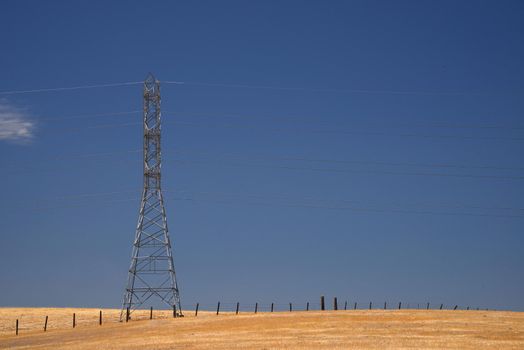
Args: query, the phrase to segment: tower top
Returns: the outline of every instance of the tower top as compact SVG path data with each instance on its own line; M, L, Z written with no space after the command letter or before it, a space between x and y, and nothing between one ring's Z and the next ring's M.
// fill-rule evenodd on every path
M157 86L159 86L160 83L151 72L149 72L144 81L144 90L146 90L149 92L153 92Z

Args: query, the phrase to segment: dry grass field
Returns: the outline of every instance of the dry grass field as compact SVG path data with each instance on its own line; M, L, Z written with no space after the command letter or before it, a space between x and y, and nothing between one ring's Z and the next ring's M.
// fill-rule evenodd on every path
M149 320L149 314L146 310L128 323L118 323L118 310L104 310L104 325L98 326L98 309L24 309L0 308L0 349L211 349L215 350L238 349L438 349L524 349L524 313L491 311L401 310L311 311L307 312L243 313L237 316L229 312L218 316L211 312L201 312L196 318L191 311L183 318L172 319L168 311L154 313L154 320ZM20 335L14 335L14 321L17 317L20 321ZM49 316L48 332L43 333L43 323L45 315ZM77 326L72 328L72 312L76 312Z

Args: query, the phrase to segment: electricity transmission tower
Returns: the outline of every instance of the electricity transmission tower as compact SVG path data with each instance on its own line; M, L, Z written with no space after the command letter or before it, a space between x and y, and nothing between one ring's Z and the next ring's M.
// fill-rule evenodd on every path
M160 82L150 73L144 82L143 91L143 157L144 185L139 215L133 246L133 250L126 289L124 295L120 321L124 318L127 313L131 313L145 304L152 297L173 308L175 316L182 316L179 292L176 280L175 270L161 187L161 137Z

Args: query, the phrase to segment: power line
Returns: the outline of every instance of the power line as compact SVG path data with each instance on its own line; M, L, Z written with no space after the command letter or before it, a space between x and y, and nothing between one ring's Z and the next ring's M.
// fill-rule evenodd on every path
M524 126L518 125L504 125L482 124L475 124L471 123L465 124L457 124L438 122L429 122L432 124L414 123L393 123L389 122L383 123L382 121L379 123L373 123L365 125L363 127L382 128L411 128L415 127L428 128L451 128L466 129L470 128L477 129L508 129L515 130L524 129ZM202 117L216 117L214 116L229 118L255 119L266 120L271 117L272 122L276 122L281 123L286 120L290 120L304 122L304 117L280 116L256 117L252 115L240 114L242 115L227 113L229 114L216 114L188 112L180 112L170 111L162 113L165 115L171 115L177 117L183 116ZM129 110L131 111L109 112L53 117L38 117L33 119L36 121L47 121L70 120L88 119L112 116L116 116L136 114L142 113L142 110ZM0 120L0 124L16 123L18 121L8 120Z
M143 84L143 82L120 82L118 83L111 83L91 85L82 85L67 87L43 88L38 89L16 90L4 91L0 91L0 95L4 95L25 94L29 93L52 92L67 91L84 89L103 88L123 86L128 86L132 85Z
M168 190L164 192L182 195L193 195L189 200L197 200L194 195L200 195L231 198L232 197L243 197L259 199L278 200L285 200L295 202L318 202L345 203L362 204L374 206L386 206L395 205L395 209L399 209L398 206L417 206L435 207L451 209L499 210L510 211L524 211L524 208L512 207L503 207L471 205L466 204L446 203L416 202L397 202L381 203L358 200L338 199L325 199L314 197L295 197L287 195L277 194L279 195L269 194L231 193L230 192L210 191L172 190ZM132 189L117 191L73 194L69 194L58 196L34 200L34 203L51 202L55 201L94 200L104 199L104 197L126 194L136 194L137 197L127 199L133 201L138 199L141 192L138 186L136 189ZM27 204L27 200L22 203Z
M181 126L215 128L219 127L224 128L236 128L249 129L255 131L284 132L326 134L364 135L369 136L403 137L409 137L437 139L457 139L480 140L522 141L524 141L524 138L514 137L484 136L443 135L435 134L400 133L396 134L390 133L367 131L330 130L295 128L262 128L259 126L254 126L238 124L230 124L218 123L206 124L190 122L180 121L171 122L167 121L166 124L173 124Z
M492 165L476 165L462 164L440 163L395 162L385 161L374 161L358 160L336 159L312 158L301 156L275 156L256 154L243 155L239 153L213 153L200 150L177 149L172 151L182 155L189 154L187 155L211 156L216 159L224 157L236 157L254 159L284 161L294 161L313 162L343 164L363 164L412 167L447 168L470 169L506 170L523 171L524 167L516 167ZM108 152L82 153L69 153L45 156L40 156L38 160L52 161L66 159L76 159L106 157L115 155L128 154L138 154L143 152L142 148L132 150L123 150ZM34 163L32 160L27 163ZM6 165L5 161L3 164Z
M341 88L328 88L277 86L268 85L246 84L215 83L211 82L177 81L167 81L162 81L163 84L169 84L183 86L218 87L224 88L247 89L269 90L282 91L293 91L314 92L337 93L365 94L388 95L408 95L431 96L480 96L496 94L508 94L508 92L478 92L444 91L387 90L381 89L363 89ZM0 91L0 95L8 95L34 93L49 92L55 92L88 89L127 86L143 84L141 81L132 81L128 82L107 83L99 84L89 84L73 86L45 88ZM511 94L516 93L521 94L521 91L512 91Z
M36 122L36 123L44 121L60 121L75 120L97 118L103 117L120 116L124 115L137 114L143 111L135 110L137 111L119 112L101 113L89 114L75 115L71 116L55 117L40 117L31 119L30 122ZM17 124L20 122L17 120L11 119L9 120L0 120L0 126L8 124Z
M466 165L458 164L436 163L397 162L383 161L348 160L334 159L311 158L296 156L278 156L256 155L249 155L249 159L273 160L286 161L297 161L314 162L327 163L350 164L361 164L380 165L395 166L418 167L450 168L469 169L509 170L514 170L519 171L524 170L524 167L495 166L493 165ZM183 150L174 150L175 153L206 155L210 155L216 158L225 156L234 157L242 157L242 155L237 153L222 153L218 154L214 153L199 151L186 150L182 149Z
M322 205L306 203L286 203L242 201L234 200L236 201L217 199L196 199L192 197L167 197L166 199L182 201L209 202L223 204L265 206L300 208L337 210L345 210L358 212L379 213L408 214L428 215L447 216L484 217L510 218L513 219L524 219L523 215L499 214L476 213L456 212L445 212L425 210L421 210L401 209L388 207L376 208L351 206ZM76 207L90 205L90 203L77 203L58 206L38 207L32 209L35 211L48 210L52 209ZM138 201L138 198L124 198L120 199L103 200L106 204L110 204L123 202Z
M231 88L268 90L287 91L321 92L334 93L372 94L408 95L435 96L456 96L469 95L478 96L487 95L490 93L458 92L449 91L445 92L440 91L426 91L392 90L384 90L378 89L374 90L370 89L353 89L345 88L341 89L335 88L322 88L300 87L289 87L265 85L239 84L218 83L204 82L176 81L162 81L163 84L172 84L184 86L218 87Z
M217 124L219 123L208 124L179 121L172 122L167 121L163 124L171 124L180 126L184 126L206 128L241 128L255 131L304 133L323 134L359 135L368 136L403 137L437 139L455 139L478 140L503 141L524 141L524 138L512 137L484 136L441 135L423 134L411 133L401 134L367 131L328 130L296 128L262 128L258 126L254 126L237 124ZM79 127L72 127L60 128L60 130L65 130L75 132L79 132L91 129L118 128L122 127L137 126L142 124L138 122L128 122L126 123L91 125ZM50 131L59 131L58 127Z
M524 129L524 125L500 125L490 124L468 123L453 123L438 121L429 121L425 123L417 122L398 122L394 123L390 121L385 122L381 120L369 123L370 117L364 117L368 124L364 124L363 127L370 126L376 128L437 128L441 129L445 128L456 129L502 129L517 130ZM187 112L170 112L168 111L165 113L177 116L185 116L217 119L217 117L226 118L258 120L271 120L272 124L274 122L281 123L285 121L297 121L301 123L306 121L309 122L308 118L303 116L291 116L287 115L273 116L259 116L244 114L227 113L227 114ZM362 126L357 119L357 126ZM324 121L327 119L323 118L321 119ZM353 118L351 122L355 122Z
M314 197L302 197L298 198L287 195L259 194L233 193L214 191L197 191L179 190L169 191L168 189L167 193L188 193L193 195L197 194L228 197L242 197L285 200L298 201L296 200L304 201L333 202L356 203L371 205L393 205L421 206L434 207L467 209L488 210L524 211L524 208L488 206L490 207L476 205L443 203L420 202L402 203L398 202L380 203L376 203L359 200L337 199L321 199Z
M218 165L232 166L237 167L247 166L256 167L280 169L291 170L304 170L320 172L341 173L366 174L404 175L418 176L439 177L464 178L490 179L511 180L524 180L524 176L510 176L488 175L455 174L443 173L404 172L371 170L361 170L339 169L305 167L282 166L278 165L271 165L251 163L244 162L240 163L238 162L234 163L230 162L228 163L221 161ZM182 164L192 164L206 163L205 161L183 160L177 159L176 161Z
M523 176L511 176L489 175L436 173L406 172L375 170L336 169L326 168L304 167L289 166L268 164L253 162L224 162L222 156L240 156L237 154L226 153L218 155L206 152L195 152L184 150L176 150L175 153L184 154L214 155L214 159L195 160L179 159L174 158L172 161L179 163L195 164L212 163L216 161L220 161L219 165L236 166L248 166L295 170L304 170L325 172L346 173L365 173L399 175L427 176L469 178L523 180ZM407 163L397 162L383 162L367 161L326 159L293 157L273 157L256 155L249 158L274 161L296 161L315 162L339 164L361 164L368 165L416 167L438 168L477 169L522 171L522 167L479 166L449 164ZM59 161L65 159L73 159L96 158L127 154L139 154L142 150L126 150L121 151L81 154L67 154L40 158L49 161ZM10 170L17 169L27 169L27 166L15 166L10 166Z
M414 133L404 134L391 134L379 132L357 130L353 131L336 130L302 129L297 130L304 132L315 133L336 133L351 134L374 135L390 136L411 137L436 138L478 139L497 140L509 140L520 141L524 140L523 138L492 136L475 136L418 134ZM372 128L410 128L414 127L433 128L458 128L463 129L468 128L491 129L509 129L513 130L524 129L524 126L470 124L466 125L440 124L397 123L383 125L371 124ZM132 110L130 111L85 114L59 117L41 117L33 119L36 121L46 121L69 120L87 119L111 116L117 116L143 113L141 110ZM212 127L220 127L233 128L237 127L244 128L254 128L261 129L257 126L239 123L219 123L207 124L184 121L166 122L185 126ZM124 126L141 125L137 122L135 123L111 124L103 125L85 126L74 128L68 128L68 130L76 130L100 128L110 128ZM264 130L281 132L286 131L296 131L297 129L289 128L267 128ZM195 115L190 113L170 112L163 115L169 115L178 116L182 114L189 115ZM17 121L11 120L1 120L0 124L18 123ZM278 122L282 122L281 117L274 119ZM371 126L363 126L368 128Z
M275 206L292 207L302 208L321 209L342 210L346 210L360 212L383 213L412 214L454 216L483 217L496 217L501 218L524 219L524 216L520 215L515 215L471 213L466 213L462 212L458 213L450 212L442 212L414 210L410 210L386 208L368 208L360 207L338 206L328 206L305 204L301 204L291 203L291 204L259 202L246 202L215 200L209 200L207 199L203 201L208 201L216 203L220 203L250 205ZM171 198L175 200L200 201L202 199L187 198Z

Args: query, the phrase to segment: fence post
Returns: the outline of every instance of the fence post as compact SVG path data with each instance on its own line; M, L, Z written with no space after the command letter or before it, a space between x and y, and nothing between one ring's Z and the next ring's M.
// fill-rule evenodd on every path
M271 303L271 312L273 312L274 308L274 303Z
M173 305L173 318L176 318L176 305Z
M219 315L220 306L220 302L218 302L216 315Z
M372 302L370 302L369 306L369 310L373 309L372 308Z
M321 310L324 311L325 309L325 303L324 296L321 296Z
M347 301L345 301L344 306L344 310L347 310Z
M428 301L427 306L427 310L429 310L430 304Z
M357 308L357 302L355 302L354 305L354 310L358 309Z
M306 311L309 311L309 302L307 302L306 307Z
M239 310L239 302L237 302L236 307L236 313L238 316Z
M130 316L130 309L128 306L126 309L126 324L129 320Z
M457 310L458 306L459 305L455 305L454 309L452 310Z
M388 303L384 302L384 310L388 309L387 308L387 304Z
M255 308L254 313L256 314L258 310L258 301L255 305Z
M195 317L198 315L199 303L196 304L195 313Z
M76 315L77 314L73 313L73 325L72 323L74 329L76 326Z
M150 319L153 319L153 308L151 305L150 310Z
M400 311L401 307L401 302L399 302L398 310L399 309Z
M45 319L44 328L44 332L46 332L47 328L48 320L48 316L46 316Z
M102 325L102 310L100 310L99 313L99 325Z
M334 297L333 302L333 308L335 311L338 310L338 304L337 297Z
M441 311L443 308L443 304L441 304L440 309Z
M289 303L289 311L292 312L292 303Z
M469 312L470 307L468 305L467 309Z
M16 335L18 335L19 331L19 321L20 320L16 319Z

